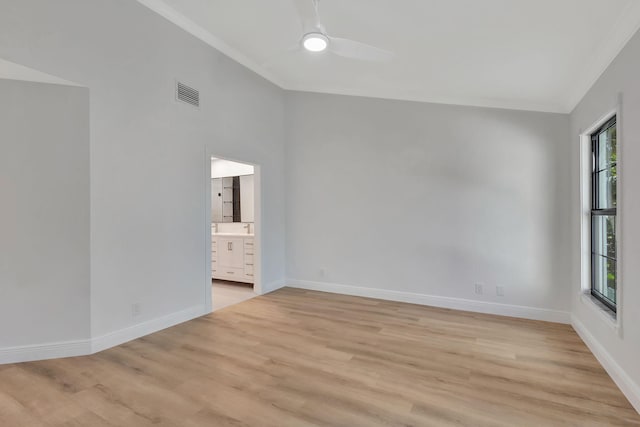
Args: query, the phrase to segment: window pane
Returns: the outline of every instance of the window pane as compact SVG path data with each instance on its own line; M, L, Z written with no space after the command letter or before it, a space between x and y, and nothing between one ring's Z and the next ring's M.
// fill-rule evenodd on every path
M609 301L614 304L616 303L616 261L597 255L593 255L593 290Z
M616 208L617 188L617 168L614 164L614 166L596 173L595 174L595 182L597 194L597 202L595 208L598 209Z
M616 163L617 159L617 153L616 149L617 135L616 127L615 125L598 135L598 163L596 171L608 168Z
M615 117L597 133L592 136L593 151L595 159L592 194L593 195L591 228L592 234L591 243L592 261L592 293L611 307L615 307L616 303L616 235L615 212L617 205L617 134Z
M595 254L605 256L616 259L616 243L615 216L609 215L598 216L594 215L592 218L592 223L593 243L592 252Z

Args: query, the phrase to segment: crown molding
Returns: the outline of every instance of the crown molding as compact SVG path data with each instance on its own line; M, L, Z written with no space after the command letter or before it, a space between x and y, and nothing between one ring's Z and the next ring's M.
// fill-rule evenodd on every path
M145 6L200 40L284 90L332 94L398 100L455 105L567 114L569 115L640 27L640 1L630 2L621 14L609 35L596 48L594 54L582 69L582 73L576 77L574 86L570 88L566 97L558 103L541 103L518 100L468 97L450 97L438 95L389 91L366 91L347 88L324 87L291 83L284 80L261 66L238 50L232 47L161 0L136 0Z
M448 97L440 95L435 95L415 93L415 94L388 92L383 90L371 91L363 91L355 89L345 88L331 88L317 87L302 85L287 85L284 89L291 91L363 97L392 100L414 102L439 104L457 106L490 108L511 110L566 114L570 112L566 110L565 106L560 104L540 103L517 100L485 98L463 97Z
M283 82L275 75L257 64L252 60L242 53L217 37L207 30L165 3L161 0L136 0L141 4L145 6L179 27L188 33L199 39L222 53L240 64L281 88L285 89Z

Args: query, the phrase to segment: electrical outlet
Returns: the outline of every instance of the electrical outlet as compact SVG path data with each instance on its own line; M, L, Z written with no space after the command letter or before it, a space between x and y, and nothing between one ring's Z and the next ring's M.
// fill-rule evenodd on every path
M132 304L131 308L132 312L132 317L136 317L140 315L141 313L141 308L139 303L134 303L136 304Z
M320 278L324 278L326 274L325 270L326 269L323 268L319 269L318 274Z
M479 295L482 295L483 293L483 285L480 283L476 283L475 286L475 293Z
M496 295L499 296L504 296L504 287L502 286L496 286Z

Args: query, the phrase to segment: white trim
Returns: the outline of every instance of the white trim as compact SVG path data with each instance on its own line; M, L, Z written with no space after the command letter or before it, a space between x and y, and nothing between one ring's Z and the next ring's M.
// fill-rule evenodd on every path
M615 111L616 117L617 147L616 146L617 156L616 166L617 168L617 188L616 192L617 196L616 225L616 255L617 259L616 266L616 331L621 338L623 335L624 273L623 275L624 255L623 245L624 239L624 211L625 201L623 196L624 184L624 164L625 160L624 147L624 141L625 137L624 130L623 97L622 93L618 93Z
M210 313L204 305L198 305L187 309L157 318L153 319L97 337L91 338L91 353L95 353L159 331L193 319Z
M571 317L571 325L593 354L626 397L634 408L640 413L640 386L631 379L631 378L607 351L578 319L575 315Z
M591 295L590 291L584 292L580 295L580 302L585 305L589 309L595 312L595 314L603 320L605 324L617 333L619 333L619 326L617 320L617 316L607 307Z
M212 169L211 162L212 156L207 147L205 145L204 152L205 166L207 182L205 185L205 210L204 214L205 220L203 233L205 237L204 240L205 245L204 250L204 303L206 311L209 313L213 312L212 277L212 270L211 266L212 254L212 240L211 235L212 213L211 184Z
M289 91L305 92L370 98L403 101L438 104L443 105L489 108L550 113L570 114L570 112L565 106L557 103L541 103L519 100L501 99L477 97L446 96L426 94L421 94L415 91L407 91L403 93L387 90L361 90L349 88L342 88L292 84L287 84L281 87Z
M602 116L585 131L580 133L580 242L580 281L579 298L581 302L603 320L606 325L613 329L618 336L622 336L623 285L622 268L622 245L623 237L622 210L623 202L621 197L622 193L623 149L622 118L622 98L619 93L617 100L616 107ZM590 294L591 286L591 173L592 166L591 145L591 134L615 116L616 118L617 140L617 151L618 155L617 170L618 174L617 189L618 198L617 203L616 228L617 277L616 288L616 315L605 313L601 305L593 300Z
M466 311L546 321L569 324L571 320L570 312L533 307L513 305L456 298L381 289L369 288L332 283L290 279L287 283L288 286L298 288L341 294L359 296L394 301Z
M33 345L3 348L0 349L0 364L6 364L50 359L80 356L90 354L91 350L91 340L82 340L70 341Z
M199 25L161 0L136 0L140 3L197 38L284 90L314 92L369 97L444 104L558 113L569 113L573 110L612 62L640 27L640 2L631 2L621 13L619 18L608 35L597 48L594 55L589 58L589 62L579 69L579 73L574 80L575 86L557 103L540 103L516 100L466 97L445 97L426 94L418 96L414 93L402 93L390 91L365 92L352 90L347 88L329 88L298 85L285 81L217 37L208 30Z
M6 364L60 358L90 355L167 328L193 319L209 313L204 306L196 306L125 328L91 339L22 346L16 347L0 348L0 364Z
M287 286L287 283L285 279L281 279L269 283L264 285L262 294L266 294L277 290L286 286Z
M262 295L265 291L263 285L263 276L262 271L263 267L262 258L262 246L263 242L262 235L263 226L262 219L263 208L262 206L263 200L262 196L263 192L262 175L262 167L256 163L250 163L254 168L254 221L253 225L254 229L254 282L253 291L258 295Z
M195 37L252 71L280 87L285 88L280 79L270 72L257 64L239 51L226 43L201 26L197 24L161 0L136 0L141 4L145 6L185 31Z

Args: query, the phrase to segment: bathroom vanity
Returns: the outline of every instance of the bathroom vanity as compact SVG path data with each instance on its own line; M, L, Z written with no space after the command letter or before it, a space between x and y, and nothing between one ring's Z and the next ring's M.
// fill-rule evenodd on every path
M227 280L248 283L254 283L254 235L235 233L212 233L212 275L214 279Z

